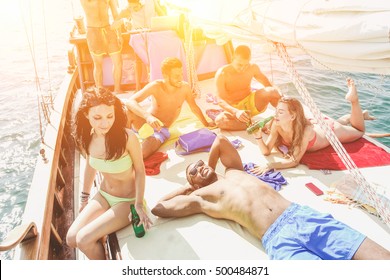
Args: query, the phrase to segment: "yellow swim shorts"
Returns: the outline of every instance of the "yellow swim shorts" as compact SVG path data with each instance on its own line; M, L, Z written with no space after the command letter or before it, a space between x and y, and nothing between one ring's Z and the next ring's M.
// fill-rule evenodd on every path
M254 91L252 91L248 96L239 102L231 105L232 106L237 109L242 110L246 110L250 112L251 116L254 116L259 114L265 111L265 108L263 111L259 112L256 107L255 102L255 96L256 92Z

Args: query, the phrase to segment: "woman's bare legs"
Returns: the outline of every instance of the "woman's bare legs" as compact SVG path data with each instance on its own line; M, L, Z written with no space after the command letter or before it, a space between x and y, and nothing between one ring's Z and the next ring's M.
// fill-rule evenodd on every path
M347 85L349 89L345 97L345 99L351 102L351 113L350 120L351 126L358 130L362 132L365 132L365 126L363 114L359 101L358 96L354 82L351 78L347 78Z
M351 114L347 114L336 120L340 123L344 125L350 125L350 122ZM376 120L376 117L375 117L371 115L370 114L368 110L364 110L362 111L364 120Z
M112 207L95 219L83 227L78 233L76 238L77 246L90 260L97 260L106 258L105 254L105 250L103 245L100 240L107 235L120 229L121 229L130 224L128 216L130 212L130 202L121 202Z
M101 242L101 238L130 224L128 217L130 210L130 202L121 202L110 208L106 200L102 197L100 193L97 193L75 220L68 232L67 237L67 244L73 248L77 247L90 259L106 259L105 250L103 245Z
M364 135L365 131L364 117L359 101L357 93L353 79L347 79L347 85L349 89L345 97L345 99L351 102L351 109L350 122L351 126L347 125L337 122L334 123L334 131L341 143L345 143L352 142L360 138Z
M351 114L347 114L337 119L337 122L343 125L350 125L351 123ZM367 136L375 138L390 137L390 133L366 133ZM365 120L376 120L376 117L375 117L371 115L370 114L368 110L363 110L362 112L364 121Z

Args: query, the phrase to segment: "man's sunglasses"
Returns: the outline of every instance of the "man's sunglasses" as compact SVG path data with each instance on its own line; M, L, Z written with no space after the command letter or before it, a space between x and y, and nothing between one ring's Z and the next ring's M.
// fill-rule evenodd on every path
M199 160L189 171L189 175L194 176L196 175L198 171L197 168L205 164L204 163L202 160Z

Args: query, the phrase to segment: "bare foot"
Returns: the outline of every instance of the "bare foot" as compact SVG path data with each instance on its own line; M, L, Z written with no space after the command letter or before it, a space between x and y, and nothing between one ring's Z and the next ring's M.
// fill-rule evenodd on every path
M366 133L367 136L374 138L390 137L390 133Z
M116 95L125 93L126 92L122 90L116 91L114 89L113 94Z
M349 89L349 90L344 98L352 103L357 102L358 102L358 97L355 85L353 79L349 78L347 78L347 85Z
M363 110L363 114L364 120L376 120L376 117L370 115L368 111L369 110Z

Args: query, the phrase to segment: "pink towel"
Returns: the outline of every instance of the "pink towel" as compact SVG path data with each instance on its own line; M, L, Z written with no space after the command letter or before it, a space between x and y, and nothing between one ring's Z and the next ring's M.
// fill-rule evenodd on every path
M150 81L163 78L161 71L161 62L167 57L177 57L183 62L183 78L187 81L186 59L182 40L178 36L176 32L172 30L166 30L164 31L150 32L131 35L129 45L133 48L135 52L145 64L150 66Z

